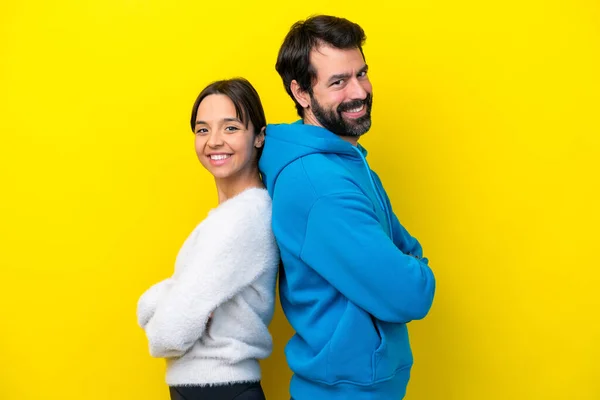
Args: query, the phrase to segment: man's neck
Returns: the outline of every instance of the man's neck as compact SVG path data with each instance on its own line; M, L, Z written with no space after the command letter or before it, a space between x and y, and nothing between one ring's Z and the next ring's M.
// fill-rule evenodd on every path
M313 114L307 114L303 119L303 123L306 125L311 125L320 127L326 129L326 128L321 125L316 119ZM351 136L347 136L335 135L337 136L341 139L351 144L356 147L358 145L358 141L359 137Z

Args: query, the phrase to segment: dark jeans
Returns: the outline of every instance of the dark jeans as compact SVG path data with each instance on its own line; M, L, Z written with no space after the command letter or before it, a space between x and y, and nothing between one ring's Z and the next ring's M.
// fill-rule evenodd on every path
M214 386L178 386L170 387L170 392L171 400L266 400L260 382L252 383L239 383Z

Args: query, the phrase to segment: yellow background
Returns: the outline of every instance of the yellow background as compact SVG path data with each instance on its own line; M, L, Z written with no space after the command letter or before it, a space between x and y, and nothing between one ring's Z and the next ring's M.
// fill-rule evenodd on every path
M81 1L3 0L0 6L0 265L0 400L54 399L168 399L163 361L150 359L143 331L136 326L135 307L139 295L151 284L170 275L177 250L193 226L216 204L214 185L195 158L188 120L192 103L200 89L210 81L242 74L259 89L270 123L295 120L294 108L273 68L278 48L291 23L314 13L333 13L361 23L367 34L366 54L375 95L372 129L362 142L369 149L371 166L381 174L400 220L421 240L437 276L438 291L430 316L410 326L415 362L407 400L600 399L600 277L598 257L598 171L600 123L600 4L595 0L499 1L296 1L262 4L249 1L131 0ZM276 344L273 357L264 363L264 385L269 399L286 399L289 374L281 352L291 332L279 310L272 326Z

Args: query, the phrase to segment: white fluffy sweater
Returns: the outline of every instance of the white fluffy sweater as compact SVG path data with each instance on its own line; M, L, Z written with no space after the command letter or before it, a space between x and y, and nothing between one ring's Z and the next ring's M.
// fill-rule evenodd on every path
M184 243L177 257L173 276L149 288L139 299L137 313L139 325L146 331L151 356L167 358L166 382L170 386L193 385L211 385L223 383L260 381L261 376L258 360L268 357L272 350L272 340L268 328L274 309L275 283L279 260L279 253L271 228L271 201L265 189L248 189L209 212L207 218L198 225Z

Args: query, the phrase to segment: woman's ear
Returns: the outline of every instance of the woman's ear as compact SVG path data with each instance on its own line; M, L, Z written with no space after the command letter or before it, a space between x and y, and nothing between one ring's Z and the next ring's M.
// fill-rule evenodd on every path
M255 136L254 146L257 148L259 148L263 147L264 144L266 127L262 127L260 132Z

